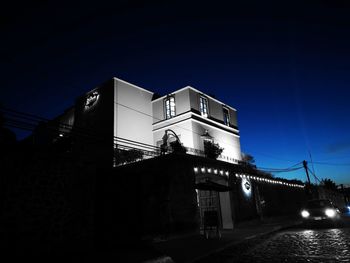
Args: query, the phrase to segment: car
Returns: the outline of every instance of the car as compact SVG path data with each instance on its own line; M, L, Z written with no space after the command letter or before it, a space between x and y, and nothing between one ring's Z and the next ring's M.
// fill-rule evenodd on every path
M341 213L339 209L330 201L326 199L316 199L312 200L309 200L303 207L300 212L300 214L304 223L308 224L309 223L329 223L337 225L340 221L341 217Z

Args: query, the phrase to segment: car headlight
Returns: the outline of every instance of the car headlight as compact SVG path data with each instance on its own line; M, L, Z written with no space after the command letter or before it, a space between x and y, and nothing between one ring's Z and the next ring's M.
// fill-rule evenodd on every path
M302 217L306 218L310 216L310 213L306 210L302 210L301 213Z
M337 212L333 209L326 209L325 212L326 216L330 217L331 218L335 217L336 213Z

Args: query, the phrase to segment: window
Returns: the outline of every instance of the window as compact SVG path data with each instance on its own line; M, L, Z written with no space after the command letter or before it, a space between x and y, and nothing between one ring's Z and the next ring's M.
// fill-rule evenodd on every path
M169 119L175 116L175 98L173 97L169 97L165 99L165 115L166 119Z
M228 126L230 125L230 118L229 111L228 109L224 107L223 110L223 112L224 124Z
M208 102L207 98L201 96L200 99L200 111L202 116L207 117L208 117Z

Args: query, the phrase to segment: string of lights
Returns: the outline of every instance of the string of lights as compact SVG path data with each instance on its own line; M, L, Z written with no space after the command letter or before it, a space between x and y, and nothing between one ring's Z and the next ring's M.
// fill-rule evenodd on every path
M254 175L249 175L237 173L233 173L237 179L238 178L247 179L256 181L256 182L273 184L277 185L286 186L292 187L303 188L306 186L304 185L298 184L285 181L272 178L266 178ZM207 167L194 167L193 170L195 174L203 173L204 174L212 174L220 176L224 176L228 178L232 173L229 172L231 171L226 170Z

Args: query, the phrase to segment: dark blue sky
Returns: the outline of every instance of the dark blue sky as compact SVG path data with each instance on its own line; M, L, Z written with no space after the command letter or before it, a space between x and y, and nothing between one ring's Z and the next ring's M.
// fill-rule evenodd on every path
M122 1L107 4L102 1L91 3L84 1L76 3L35 1L9 6L1 11L1 53L2 93L0 101L5 106L50 118L55 116L74 103L75 98L108 79L115 76L150 90L164 94L189 85L210 94L215 94L217 98L235 107L238 111L242 150L254 156L259 167L288 167L303 160L309 160L310 151L315 162L314 167L318 178L330 178L339 183L350 183L350 108L348 104L350 93L350 5L343 1L275 1L242 1L246 4L229 5L218 1L207 4L202 2L158 1L139 2ZM305 173L300 170L293 173L275 174L282 177L305 180Z

